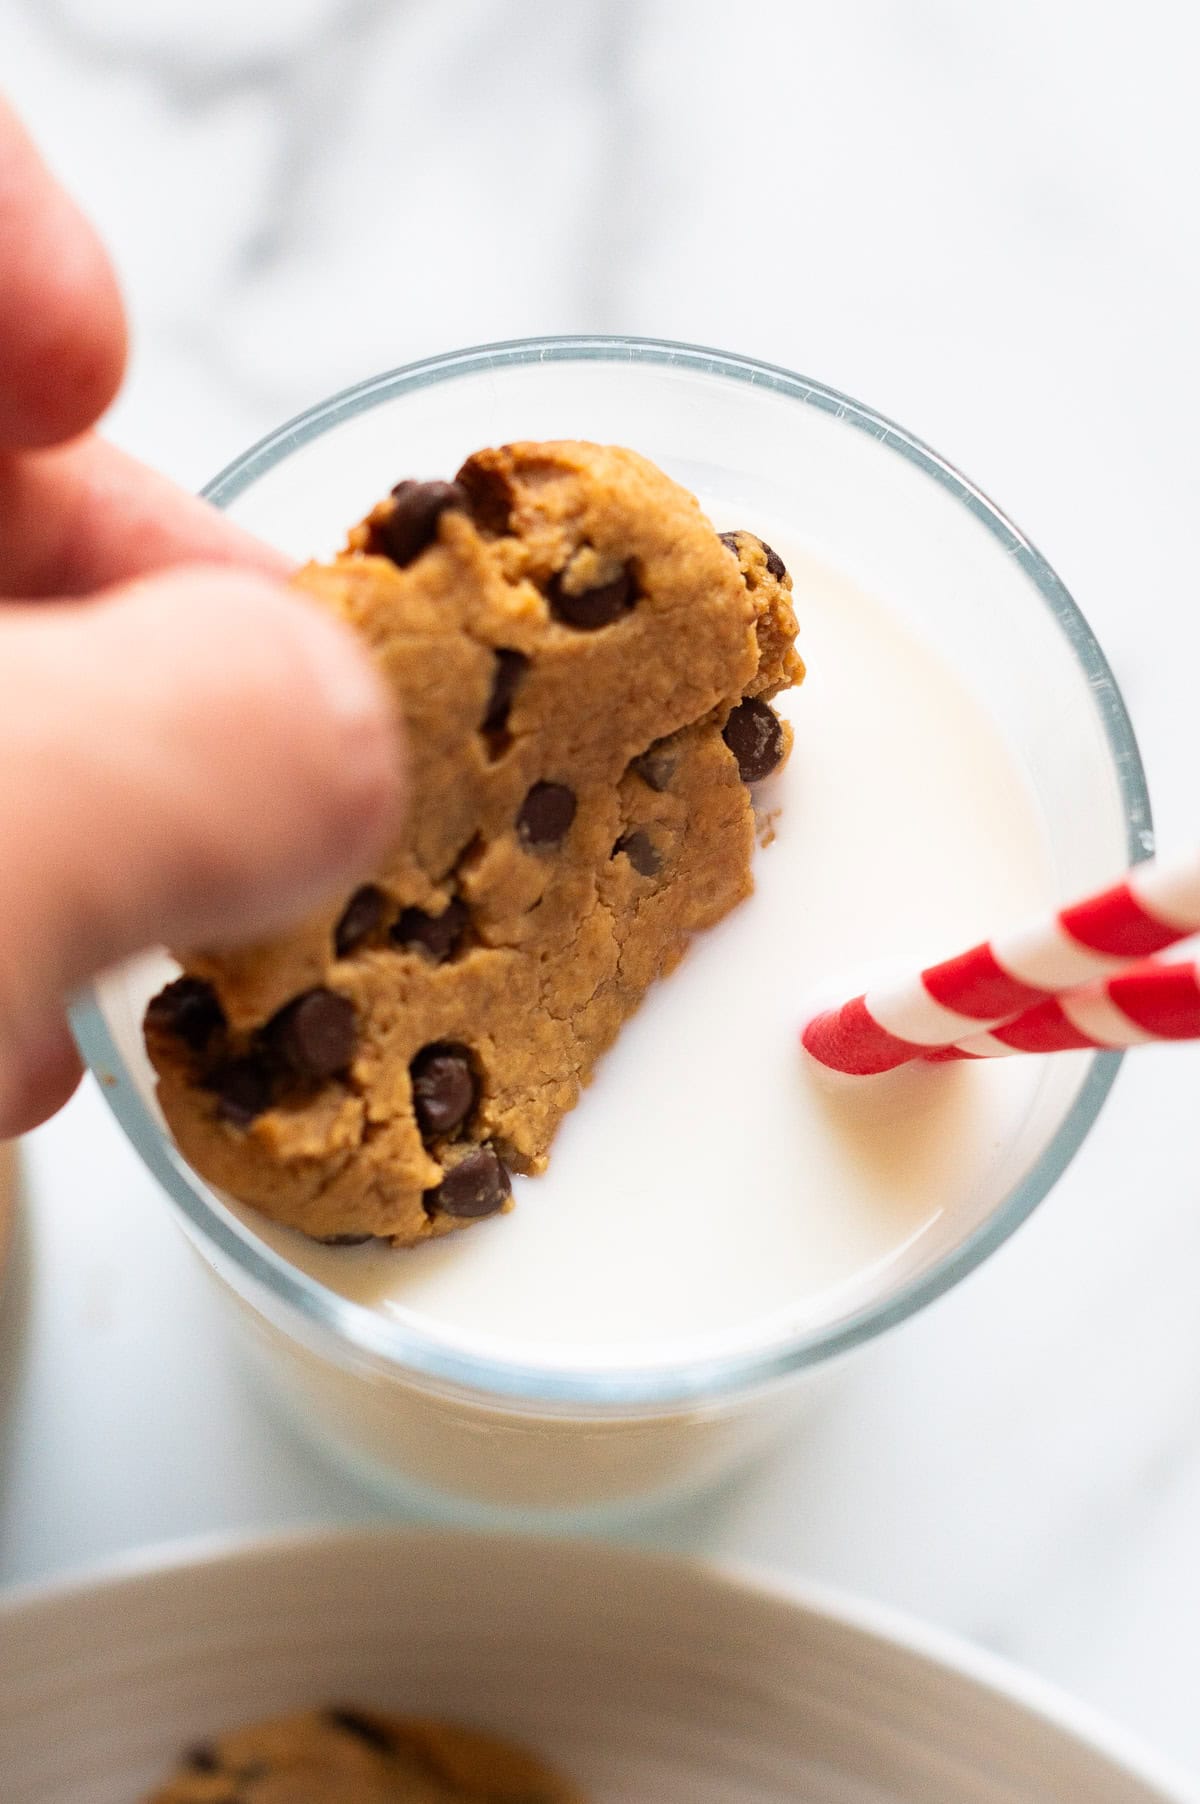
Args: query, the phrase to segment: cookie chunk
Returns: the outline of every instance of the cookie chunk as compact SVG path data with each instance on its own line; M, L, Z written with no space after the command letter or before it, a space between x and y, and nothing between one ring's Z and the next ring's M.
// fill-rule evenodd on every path
M313 1236L342 1243L377 1236L409 1244L510 1207L510 1171L540 1172L556 1127L648 986L677 963L693 934L717 921L749 892L754 819L750 788L782 765L792 737L769 698L801 677L788 576L776 554L747 532L717 535L693 497L631 451L568 442L512 445L470 457L453 482L404 482L357 527L333 564L307 566L296 582L365 637L395 694L408 726L410 801L401 835L372 879L294 932L239 952L181 954L185 974L150 1003L144 1027L164 1112L183 1154L216 1186Z
M490 1736L434 1721L408 1720L378 1712L336 1708L284 1717L236 1731L192 1749L168 1783L153 1794L146 1804L583 1804L579 1794L530 1755Z

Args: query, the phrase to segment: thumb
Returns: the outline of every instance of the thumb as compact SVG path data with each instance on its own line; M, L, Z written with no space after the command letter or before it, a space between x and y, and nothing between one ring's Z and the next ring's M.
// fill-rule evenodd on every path
M309 602L260 575L209 568L175 570L109 591L90 603L0 608L0 1098L22 1047L44 1043L47 1019L81 980L146 945L251 939L298 916L366 867L395 824L400 778L399 729L383 682L350 633Z

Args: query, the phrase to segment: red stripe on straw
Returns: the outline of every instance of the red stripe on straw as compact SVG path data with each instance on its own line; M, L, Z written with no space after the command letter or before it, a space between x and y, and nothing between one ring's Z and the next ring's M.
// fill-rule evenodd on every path
M987 1037L1011 1048L1013 1052L1048 1052L1094 1048L1097 1043L1085 1035L1068 1020L1056 998L1044 1000L1009 1023L992 1028ZM970 1040L964 1044L937 1048L924 1055L923 1062L932 1063L987 1059L987 1051L973 1051Z
M1122 882L1099 895L1061 910L1059 918L1064 929L1073 938L1090 949L1118 957L1143 958L1163 950L1180 939L1179 927L1168 925L1149 914L1131 891L1127 882Z
M993 1021L1018 1013L1041 999L1045 992L1012 976L999 964L989 943L983 942L960 955L923 971L921 978L925 988L935 1001L956 1012L981 1021Z
M1095 1046L1096 1042L1082 1032L1067 1018L1058 1000L1048 999L1006 1025L993 1029L991 1036L1017 1051L1047 1053L1055 1051L1083 1049Z
M907 1062L919 1053L920 1048L889 1033L876 1022L867 1010L863 996L859 996L839 1008L815 1015L803 1028L801 1038L805 1048L827 1066L854 1076L876 1075Z
M1110 1000L1138 1027L1160 1039L1186 1039L1200 1036L1200 988L1197 984L1197 966L1189 963L1144 966L1121 974L1109 980L1105 987Z

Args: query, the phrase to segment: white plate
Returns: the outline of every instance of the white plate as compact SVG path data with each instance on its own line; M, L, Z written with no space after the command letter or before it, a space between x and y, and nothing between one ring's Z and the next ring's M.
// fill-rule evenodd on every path
M130 1804L162 1776L182 1746L256 1715L339 1699L449 1715L508 1733L545 1753L602 1804L717 1804L1182 1804L1198 1795L1049 1690L984 1656L878 1610L819 1592L683 1561L603 1546L406 1531L294 1536L145 1558L99 1580L25 1591L0 1604L0 1796L6 1804Z

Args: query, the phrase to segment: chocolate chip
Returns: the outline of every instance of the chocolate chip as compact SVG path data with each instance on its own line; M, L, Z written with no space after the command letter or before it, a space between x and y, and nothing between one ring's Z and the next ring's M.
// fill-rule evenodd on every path
M762 780L776 769L783 755L784 737L781 723L771 708L758 698L747 698L731 711L723 731L723 739L736 758L742 781L749 784Z
M645 877L653 877L661 871L662 861L649 835L641 829L636 829L622 835L613 846L613 857L623 853L638 874Z
M460 898L454 897L440 915L435 916L415 907L404 909L391 931L392 940L408 949L422 952L435 963L440 964L452 956L460 947L469 919L468 907Z
M570 593L564 588L561 574L553 578L547 592L552 613L557 620L578 630L594 630L611 624L632 607L635 598L633 580L630 568L627 564L612 581L575 593Z
M328 1236L322 1236L316 1237L322 1245L333 1247L349 1247L361 1245L373 1240L377 1236L367 1233L344 1233Z
M356 1738L380 1753L393 1754L396 1750L395 1739L385 1725L358 1711L344 1708L331 1708L325 1712L327 1721L338 1729Z
M497 734L505 730L514 694L529 665L529 659L519 651L502 648L495 650L495 667L492 686L482 727L484 733Z
M459 484L440 481L423 482L408 479L392 488L393 507L387 515L373 526L371 549L380 552L401 567L406 567L435 540L441 514L449 508L466 509L468 502L467 495Z
M666 790L676 768L676 757L668 748L667 741L656 741L644 752L631 761L630 768L654 791L660 793Z
M744 534L758 544L764 554L768 573L775 579L781 581L787 574L784 562L773 548L755 535ZM737 556L739 552L738 543L739 535L736 531L718 534L721 542Z
M765 555L767 569L770 575L777 580L782 580L787 574L786 567L783 560L775 550L760 538L759 543Z
M274 1056L295 1076L306 1080L322 1081L344 1071L352 1059L356 1042L356 1017L353 1002L328 988L318 987L303 993L278 1012L264 1029L264 1039Z
M476 1101L477 1085L467 1048L453 1043L436 1043L423 1048L410 1065L415 1115L423 1137L427 1141L449 1135L465 1121Z
M335 953L338 958L346 958L375 932L381 922L386 904L385 894L376 886L368 884L361 887L353 894L336 926L334 936Z
M271 1105L272 1083L270 1071L265 1061L257 1055L248 1055L226 1062L211 1073L205 1083L217 1096L217 1110L221 1119L240 1129L246 1128Z
M569 786L551 782L538 782L530 789L517 816L518 833L524 844L531 846L546 846L560 843L570 827L576 812L576 798Z
M511 531L511 512L514 501L513 492L506 477L498 470L482 467L469 458L457 473L455 480L457 486L465 493L469 510L478 529L489 536L505 536Z
M220 1771L220 1762L215 1746L210 1743L199 1743L184 1753L182 1764L189 1771L208 1773Z
M447 1170L440 1185L424 1193L423 1202L429 1215L440 1213L462 1219L482 1218L499 1211L511 1193L511 1182L506 1168L492 1147L485 1145L473 1149Z
M226 1029L226 1018L213 986L202 979L184 976L169 984L151 1000L146 1010L145 1024L148 1029L171 1034L197 1053L203 1051L214 1036Z

